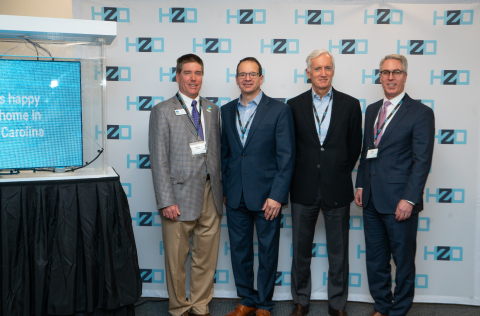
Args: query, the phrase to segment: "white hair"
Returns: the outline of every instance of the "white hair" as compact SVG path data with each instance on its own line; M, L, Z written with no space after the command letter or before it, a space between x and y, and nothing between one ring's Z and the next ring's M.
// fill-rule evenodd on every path
M310 69L311 65L311 60L323 54L325 54L331 57L332 61L333 70L335 70L335 61L333 56L328 50L324 49L317 49L319 50L315 50L307 56L306 61L307 65L307 69Z
M403 70L407 75L408 67L408 62L405 56L398 54L392 54L385 56L380 62L380 71L381 71L383 63L387 60L392 59L401 61Z

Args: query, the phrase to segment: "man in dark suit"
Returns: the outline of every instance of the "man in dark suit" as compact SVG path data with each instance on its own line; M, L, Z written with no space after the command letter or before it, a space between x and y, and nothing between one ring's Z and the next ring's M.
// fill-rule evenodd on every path
M387 315L392 316L405 316L409 310L414 299L416 238L418 222L418 214L423 208L423 191L431 165L435 132L433 111L428 107L412 99L403 91L407 78L407 60L403 55L391 54L380 61L380 79L385 97L367 108L365 116L365 134L360 164L357 175L355 201L363 210L367 270L370 292L375 302L373 316ZM396 267L394 294L391 290L392 280L390 260L392 256Z
M277 269L281 217L280 212L282 205L288 203L288 192L294 165L295 152L293 122L290 108L285 104L268 97L261 91L260 87L263 81L262 68L259 62L253 57L247 57L239 62L237 68L236 81L241 91L241 97L223 106L221 111L222 125L222 162L224 193L224 201L226 205L232 267L238 296L241 297L241 303L227 316L238 316L255 315L268 316L275 305L272 300ZM253 241L253 231L255 225L257 230L259 267L257 277L257 290L254 289L254 277L253 264L254 260Z
M315 50L307 58L306 74L311 80L313 88L287 102L291 108L295 125L296 149L295 168L290 190L293 232L292 295L295 306L290 316L302 316L308 314L311 291L311 272L310 268L315 227L320 209L324 215L329 266L328 283L329 315L347 315L345 309L348 293L348 279L349 275L348 250L350 206L354 196L351 174L360 154L362 138L362 116L359 100L336 90L332 87L335 65L333 56L326 50Z

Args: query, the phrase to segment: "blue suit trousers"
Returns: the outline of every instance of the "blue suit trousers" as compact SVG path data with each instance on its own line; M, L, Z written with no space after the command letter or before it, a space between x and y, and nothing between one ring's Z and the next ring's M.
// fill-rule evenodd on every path
M366 259L368 280L370 292L375 302L374 309L382 314L392 316L405 316L413 304L415 282L415 267L416 239L418 223L418 214L413 214L407 220L397 221L394 214L383 214L377 211L370 196L368 204L364 207L363 214L366 249ZM395 276L392 275L390 262L392 255L396 268ZM394 292L392 294L392 277L394 278L395 286Z
M233 209L227 206L227 220L230 243L231 261L237 290L237 294L241 299L241 304L245 306L271 311L274 307L273 296L275 284L278 260L281 214L272 220L265 220L264 210L251 210L247 209L243 196L243 194L238 209ZM258 258L259 264L257 278L257 290L254 289L254 247L253 243L254 227L256 227L258 242Z

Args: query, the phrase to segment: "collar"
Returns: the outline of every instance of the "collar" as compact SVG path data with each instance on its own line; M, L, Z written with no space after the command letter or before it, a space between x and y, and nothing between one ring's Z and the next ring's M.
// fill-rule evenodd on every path
M179 91L178 92L179 94L183 101L184 101L185 105L189 106L191 108L192 101L195 100L197 101L197 104L199 104L199 99L200 99L199 95L194 99L192 99L185 95Z
M312 93L312 99L318 98L318 100L322 100L325 98L329 99L333 90L333 86L331 86L328 93L321 99L320 98L320 96L316 94L313 88L311 89Z
M405 92L404 90L401 94L390 100L389 100L391 103L392 104L388 106L396 106L400 101L401 100L403 99L406 93ZM384 98L383 103L384 104L388 99L386 98Z
M258 106L263 96L263 92L261 89L259 93L251 102L253 101ZM242 100L242 96L241 94L238 100L238 104L240 105L243 105L241 101Z

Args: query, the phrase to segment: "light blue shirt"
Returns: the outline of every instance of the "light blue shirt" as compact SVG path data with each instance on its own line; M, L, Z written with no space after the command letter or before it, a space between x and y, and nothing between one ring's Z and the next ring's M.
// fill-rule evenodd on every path
M242 124L242 126L244 129L250 117L255 111L263 96L263 92L262 91L256 96L254 100L250 101L245 107L241 102L242 96L240 95L237 107L240 117ZM252 125L255 115L251 119L244 136L242 141L242 134L238 120L238 116L236 113L236 125L239 136L243 146L244 146L248 136L249 131Z
M332 108L333 98L331 103L330 99L333 92L332 87L331 87L328 93L322 98L317 95L313 89L312 90L313 103L314 103L320 122L321 122L325 110L330 103L328 110L324 120L321 126L321 135L318 135L321 145L323 145L330 123L331 119ZM315 117L315 113L312 108L317 134L319 129L319 123Z

